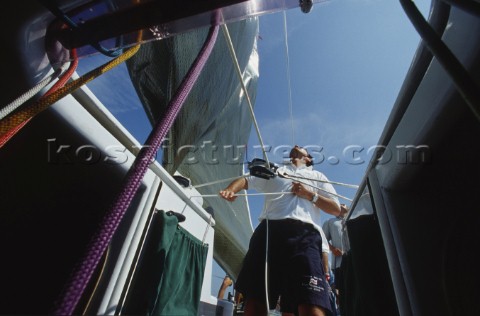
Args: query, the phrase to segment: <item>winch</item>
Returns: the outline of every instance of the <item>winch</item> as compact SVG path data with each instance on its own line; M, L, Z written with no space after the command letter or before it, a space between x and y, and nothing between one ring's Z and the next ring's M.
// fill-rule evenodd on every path
M268 164L266 160L264 160L259 158L255 158L250 162L248 164L248 168L250 172L250 175L269 180L270 179L275 177L276 175L276 170L278 169L278 165L274 163L269 162Z

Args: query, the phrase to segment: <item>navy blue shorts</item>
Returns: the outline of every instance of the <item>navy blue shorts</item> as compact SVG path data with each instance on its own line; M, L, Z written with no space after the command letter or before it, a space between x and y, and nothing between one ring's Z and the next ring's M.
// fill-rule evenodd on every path
M330 306L327 283L324 277L324 272L321 257L321 246L322 242L320 233L311 225L297 220L287 219L283 220L268 220L268 276L269 288L268 292L270 309L275 308L278 298L281 297L280 304L282 312L297 312L298 305L305 304L316 305L330 312ZM237 291L243 294L246 300L252 298L265 301L266 297L265 288L265 256L267 223L264 219L259 225L254 232L251 238L248 251L244 260L242 268L235 286Z

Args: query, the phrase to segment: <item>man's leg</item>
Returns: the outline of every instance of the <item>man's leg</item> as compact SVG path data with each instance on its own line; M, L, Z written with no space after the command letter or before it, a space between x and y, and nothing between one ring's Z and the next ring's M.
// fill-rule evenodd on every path
M268 314L265 302L262 300L255 299L254 298L250 298L245 301L244 315L247 316L257 316L268 315Z
M325 274L322 262L321 243L321 236L315 228L307 226L303 232L301 239L296 239L299 245L297 249L296 254L292 261L292 265L295 277L289 280L292 292L297 309L300 316L323 316L330 315L331 304L328 290L329 286L325 278Z
M262 297L262 292L265 293L265 247L266 243L265 239L266 233L266 222L263 220L255 230L252 236L249 244L249 248L243 262L242 267L237 280L236 289L244 294L244 315L248 316L263 315L268 315L267 311L265 299L260 299L257 297Z

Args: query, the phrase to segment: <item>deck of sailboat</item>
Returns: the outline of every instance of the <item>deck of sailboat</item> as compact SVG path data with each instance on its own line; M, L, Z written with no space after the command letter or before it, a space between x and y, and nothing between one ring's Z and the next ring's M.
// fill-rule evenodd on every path
M349 315L441 315L478 314L478 276L473 253L478 247L480 222L476 199L480 169L476 159L476 137L480 132L478 87L480 83L480 26L478 1L466 1L471 7L449 6L450 1L433 1L430 23L460 63L452 62L444 47L437 48L438 39L421 32L426 27L418 26L423 38L379 142L379 151L385 159L371 161L359 190L352 204L347 226L350 241L348 283L352 287L347 300ZM10 141L0 148L0 195L2 252L6 258L1 265L3 296L0 313L23 314L49 313L73 267L81 258L82 252L116 194L141 145L101 103L88 88L82 87L39 114ZM99 314L122 314L137 261L152 215L161 210L182 213L188 218L181 226L205 244L214 245L221 229L215 231L217 223L204 208L200 199L190 198L202 194L190 187L184 187L156 161L150 167L108 250L103 272L97 272L98 284L89 288L91 301L82 303L87 312ZM45 32L53 16L39 4L19 1L14 4L15 20L6 19L7 9L2 13L4 24L2 40L10 46L3 52L4 66L2 107L53 71L43 43ZM210 295L214 249L209 246L201 298L205 309L200 308L199 314L213 314L217 300ZM239 239L223 246L237 256L245 251L246 239ZM225 267L234 275L240 261L231 260L224 252Z

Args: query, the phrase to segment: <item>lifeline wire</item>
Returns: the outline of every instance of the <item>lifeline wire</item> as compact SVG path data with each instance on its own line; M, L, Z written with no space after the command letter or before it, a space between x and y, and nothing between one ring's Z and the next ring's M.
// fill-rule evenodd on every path
M207 61L214 46L218 33L218 10L207 37L203 46L182 82L170 102L164 117L155 125L146 142L146 146L143 146L126 175L121 191L118 195L89 244L87 253L73 273L61 298L60 303L55 311L55 315L72 315L98 263L111 240L136 193L150 164L168 131L172 125Z
M228 45L232 60L233 60L236 72L238 76L248 104L249 106L250 112L261 146L263 155L268 167L270 165L267 155L266 156L265 148L256 119L251 101L249 96L248 91L245 85L241 71L238 61L228 29L228 27L224 24L222 24L222 29Z
M290 121L291 119L292 144L295 144L294 126L293 113L292 97L291 92L291 78L290 71L289 52L288 41L287 24L287 20L286 13L287 12L283 11L284 23L284 29L285 45L285 49L287 65L287 73L288 89L289 105Z

